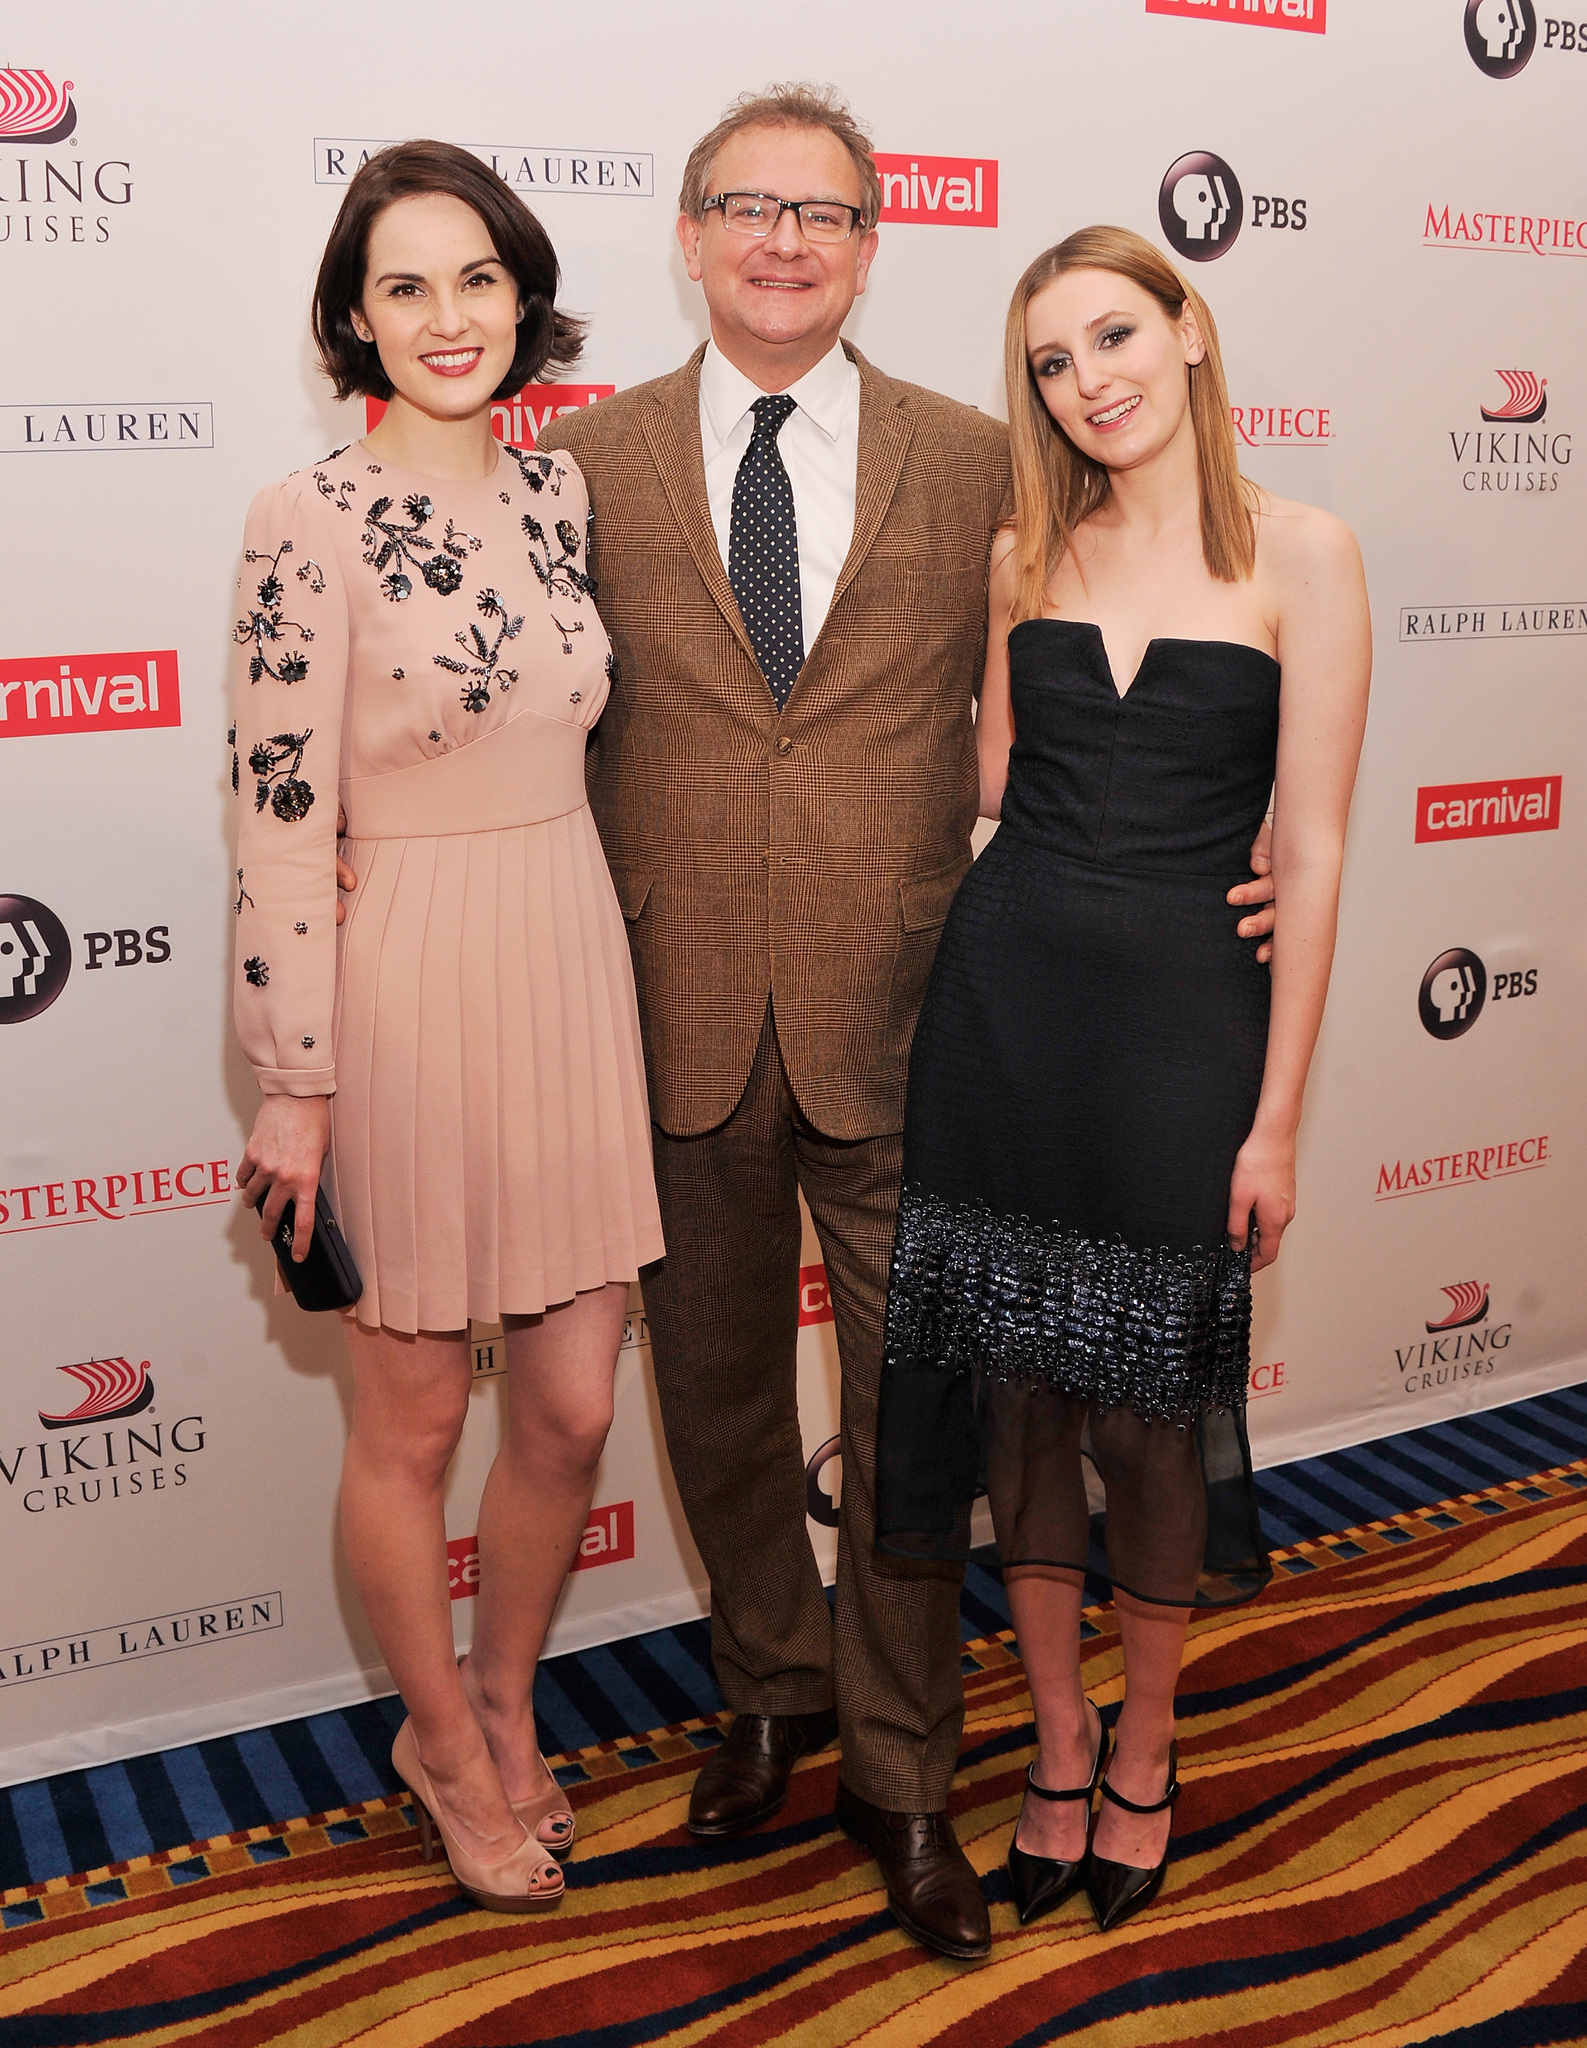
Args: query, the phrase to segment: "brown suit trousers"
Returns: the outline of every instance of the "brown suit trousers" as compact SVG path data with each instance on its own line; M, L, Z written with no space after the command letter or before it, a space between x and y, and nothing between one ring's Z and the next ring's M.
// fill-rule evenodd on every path
M714 1659L734 1709L794 1713L837 1703L846 1782L877 1805L920 1812L945 1805L962 1719L955 1575L877 1564L873 1556L874 1437L883 1311L897 1198L909 1043L946 909L968 863L978 792L971 708L984 654L986 556L1009 491L1005 433L974 410L882 375L851 350L862 377L855 533L826 622L781 713L756 663L710 526L698 421L699 354L683 370L554 423L539 445L572 453L590 485L600 609L614 644L617 674L590 759L590 796L630 933L646 1056L667 1260L643 1276L658 1394L678 1491L712 1582ZM829 1615L809 1546L795 1384L801 1189L824 1247L841 1363L843 1480L835 1618Z

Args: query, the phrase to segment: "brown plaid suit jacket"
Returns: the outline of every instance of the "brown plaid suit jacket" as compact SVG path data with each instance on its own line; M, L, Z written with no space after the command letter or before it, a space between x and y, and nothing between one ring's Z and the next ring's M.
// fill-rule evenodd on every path
M971 712L984 655L988 547L1010 490L1005 428L969 407L882 374L845 343L861 377L857 502L853 540L824 625L781 714L760 672L724 569L709 514L698 415L700 349L682 369L553 423L539 445L570 452L587 477L594 516L593 571L619 666L590 758L590 797L631 938L655 1119L672 1136L696 1135L725 1121L743 1092L770 996L787 1073L804 1114L827 1136L854 1140L902 1129L909 1044L946 910L969 861L978 790Z

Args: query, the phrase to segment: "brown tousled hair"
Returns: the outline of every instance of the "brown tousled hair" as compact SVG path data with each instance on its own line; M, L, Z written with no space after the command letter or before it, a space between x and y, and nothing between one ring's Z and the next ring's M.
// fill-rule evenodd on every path
M701 220L714 158L733 135L751 127L790 127L828 130L845 146L853 161L861 184L864 231L874 227L881 211L882 191L870 137L834 87L796 82L768 85L760 92L745 92L730 104L719 123L696 143L685 165L679 203L681 212L696 220Z
M522 309L514 360L493 397L509 396L543 373L569 369L581 355L585 323L555 308L560 273L552 242L538 219L498 175L463 148L423 138L391 145L371 156L349 183L324 251L312 302L311 328L323 368L340 400L361 395L387 400L394 394L374 343L360 340L350 316L363 300L371 229L380 213L397 200L434 193L456 197L480 216L499 259L515 280Z
M1240 472L1216 327L1204 300L1157 249L1131 230L1101 224L1079 230L1035 259L1015 286L1005 329L1005 363L1014 493L1014 597L1010 623L1041 615L1050 578L1072 541L1075 528L1105 503L1112 485L1106 467L1079 452L1045 407L1026 350L1026 310L1036 294L1065 273L1086 269L1109 271L1136 283L1176 322L1189 303L1207 350L1201 364L1187 365L1190 413L1197 447L1202 545L1208 572L1220 581L1241 582L1254 573L1257 493Z

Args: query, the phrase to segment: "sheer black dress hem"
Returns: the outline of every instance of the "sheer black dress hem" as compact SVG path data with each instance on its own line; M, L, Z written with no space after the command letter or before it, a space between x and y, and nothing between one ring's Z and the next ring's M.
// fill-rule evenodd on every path
M1171 1594L1149 1591L1119 1566L1135 1545L1124 1524L1136 1525L1149 1504L1133 1484L1116 1504L1123 1519L1110 1544L1112 1584L1150 1605L1207 1607L1238 1604L1256 1597L1273 1577L1258 1520L1245 1419L1250 1319L1250 1255L1224 1246L1147 1250L994 1211L980 1201L950 1202L907 1183L900 1204L886 1322L878 1443L876 1550L891 1557L918 1562L963 1562L971 1556L970 1517L974 1499L988 1491L988 1440L1009 1424L1009 1398L1052 1396L1087 1408L1087 1444L1134 1439L1125 1456L1142 1453L1153 1432L1172 1431L1199 1468L1205 1503L1205 1549L1193 1583ZM1041 1539L1055 1534L1027 1500L1011 1498L994 1470L992 1492L1004 1567L1097 1572L1096 1558L1076 1560L1082 1529L1051 1551Z

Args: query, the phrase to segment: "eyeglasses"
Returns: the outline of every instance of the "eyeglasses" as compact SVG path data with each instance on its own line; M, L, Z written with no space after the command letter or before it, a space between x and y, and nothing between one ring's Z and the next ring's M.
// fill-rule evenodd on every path
M732 232L762 239L774 232L784 212L794 211L804 237L812 243L834 243L846 240L864 221L864 210L844 203L825 200L791 201L767 194L751 192L726 192L706 198L701 211L721 210L724 226Z

